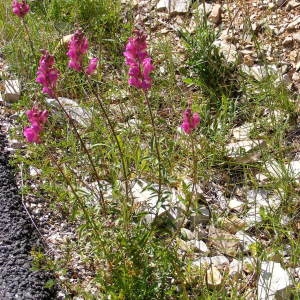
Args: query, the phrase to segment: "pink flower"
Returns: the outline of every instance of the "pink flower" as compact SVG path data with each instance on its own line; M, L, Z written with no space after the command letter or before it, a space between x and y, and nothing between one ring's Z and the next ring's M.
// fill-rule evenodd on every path
M152 84L152 80L150 74L154 69L152 61L147 52L146 34L139 30L134 31L135 36L130 38L126 46L124 54L127 66L129 64L129 79L128 81L129 85L146 90L150 88Z
M48 51L44 50L41 51L43 55L40 60L38 69L37 74L36 82L40 83L43 87L42 91L44 94L48 94L52 98L55 94L55 88L57 80L59 76L59 73L57 69L53 67L53 66L55 62L54 56L50 55Z
M45 124L48 118L48 111L46 110L42 111L35 107L31 108L33 109L27 111L26 114L31 124L31 126L24 129L23 133L27 141L27 142L34 143L39 143L41 142L40 137L40 133L42 132L44 124Z
M92 58L89 62L89 64L85 71L85 72L87 75L91 75L96 71L98 64L98 60L99 62L98 58Z
M200 118L198 113L193 113L192 115L191 109L187 108L183 113L183 121L181 127L184 131L185 133L189 134L197 127L200 122Z
M25 0L21 0L23 1L21 3L16 0L14 0L12 3L12 5L13 13L19 17L22 18L29 12L30 8L28 4L27 4Z
M77 30L73 35L70 41L68 46L68 50L67 54L70 59L69 63L69 67L79 72L82 71L82 67L83 55L87 52L88 48L88 41L80 30Z
M26 127L23 132L24 135L27 141L27 142L32 143L39 143L41 142L40 137L40 131L41 131L39 127L35 125L30 126L32 127Z
M39 108L33 107L32 109L27 111L26 114L28 118L30 123L34 124L43 125L46 123L48 116L48 112L47 110L41 111L37 109Z

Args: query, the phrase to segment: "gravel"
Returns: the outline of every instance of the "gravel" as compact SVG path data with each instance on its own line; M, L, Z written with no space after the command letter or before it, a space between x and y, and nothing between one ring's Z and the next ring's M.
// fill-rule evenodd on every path
M32 258L30 254L31 250L36 249L41 249L42 247L37 234L22 204L22 201L17 188L12 168L9 166L7 153L4 152L5 141L4 137L0 132L0 300L20 299L24 300L37 299L55 299L55 288L47 289L45 285L49 279L51 279L49 272L43 271L32 271Z

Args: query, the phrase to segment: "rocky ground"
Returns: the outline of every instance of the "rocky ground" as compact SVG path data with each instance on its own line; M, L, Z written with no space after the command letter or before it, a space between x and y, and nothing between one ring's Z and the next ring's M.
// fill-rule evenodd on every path
M34 299L38 300L43 299L54 299L55 295L55 291L53 287L49 288L44 287L51 278L48 272L31 270L33 269L31 251L39 251L44 247L40 244L37 232L24 208L22 200L17 188L12 170L8 163L8 153L4 150L5 138L1 131L0 136L0 299L6 300L15 299Z
M258 261L252 254L251 247L257 240L256 231L250 230L261 221L259 208L273 209L279 206L281 197L279 191L271 191L263 186L268 179L268 174L278 175L280 169L276 162L270 162L266 167L266 172L256 174L260 188L252 189L247 186L235 190L229 198L220 184L214 181L208 186L197 186L197 191L212 208L227 212L222 219L222 229L209 225L210 211L205 204L190 217L181 229L177 242L183 255L190 254L195 267L200 266L205 269L208 285L219 286L225 275L239 280L243 294L248 299L274 299L275 295L284 299L288 299L287 287L300 282L300 265L285 269L278 261L270 259L259 262L261 270L257 275L255 271ZM279 80L284 80L291 92L298 93L300 89L300 56L299 52L300 38L300 1L292 0L250 0L246 1L207 1L204 6L209 21L220 35L216 43L229 61L238 60L240 69L258 79L264 78L267 69L261 66L263 56L268 71L278 75ZM183 29L194 32L196 24L195 19L198 14L204 14L203 6L191 0L175 0L141 1L133 0L134 8L137 12L136 23L145 26L151 37L151 43L159 43L159 39L163 35L173 42L173 54L178 57L178 67L185 62L183 47L180 42L179 31ZM52 255L57 259L61 258L64 250L62 246L65 242L74 238L74 229L59 216L52 213L41 199L36 199L33 195L25 199L26 205ZM9 128L14 127L17 114L9 109L9 102L14 101L19 97L18 82L12 81L3 86L4 100L0 101L1 109L2 132L8 134ZM232 141L227 146L229 157L236 157L240 147L250 151L260 144L261 140L251 140L248 135L253 125L246 123L232 131ZM296 127L293 139L295 144L294 151L284 167L299 183L300 175L299 130ZM151 205L148 191L143 189L148 183L141 181L133 183L133 194L148 213L147 221L152 223L152 218L157 212L150 209ZM177 190L170 190L171 197L168 205L157 214L165 218L169 218L176 222L184 208L178 204ZM87 113L74 102L66 99L62 101L79 123L85 123ZM87 286L90 273L78 264L72 266L80 278L86 278ZM15 148L23 147L22 142L11 139L7 150L13 152ZM34 183L40 172L33 168L30 171ZM60 279L71 282L79 279L61 275ZM257 54L256 43L261 44L261 53ZM243 259L236 259L237 253L243 253ZM22 185L22 174L20 173L19 184ZM287 245L285 257L289 258ZM290 221L282 219L282 225ZM60 291L60 297L64 298L64 292ZM123 0L124 6L131 1ZM6 70L3 63L2 69ZM13 92L10 87L14 86Z

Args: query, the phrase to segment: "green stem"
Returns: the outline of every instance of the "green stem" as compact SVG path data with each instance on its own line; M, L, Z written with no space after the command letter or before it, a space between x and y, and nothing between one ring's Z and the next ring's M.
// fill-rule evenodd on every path
M100 197L100 201L105 214L106 211L106 205L102 191L100 184L101 179L100 178L95 166L92 158L84 142L81 137L73 120L69 114L61 103L57 96L55 99L59 105L62 110L69 120L72 127L79 141L86 154L94 172L95 176L96 176L99 189Z
M121 145L114 127L102 102L98 94L93 87L90 78L86 76L87 80L94 95L98 103L103 114L110 129L117 146L119 152L119 156L120 156L123 174L125 182L125 188L126 198L124 202L123 203L124 209L123 214L124 212L124 216L125 224L128 224L129 220L129 217L127 205L129 201L129 190L128 177L124 155Z
M159 170L159 180L158 199L155 206L157 208L157 204L161 201L162 191L162 173L161 156L159 147L158 142L156 128L152 109L148 98L145 91L144 92L144 98L148 108L150 116L152 128L153 130L153 134L155 145L156 154L158 162ZM152 223L152 225L144 240L144 244L146 244L149 239L154 232L155 228ZM158 208L155 214L154 219L154 220L157 218L158 214Z
M102 249L106 257L109 257L106 249L102 240L103 239L100 239L101 235L101 233L98 228L93 218L90 217L89 213L86 208L85 204L82 202L80 198L77 194L74 188L69 179L65 174L59 163L58 164L54 158L53 158L52 154L49 153L49 157L50 156L52 161L56 166L63 177L65 181L70 188L73 194L80 206L80 207L82 210L86 219L91 226L93 228L96 239L101 241Z
M31 48L33 61L37 61L37 59L35 51L33 42L30 36L30 33L26 22L25 19L22 18L22 20L23 26L27 35L28 40L30 48Z
M153 114L149 99L147 96L145 90L144 92L144 98L148 108L150 116L153 132L154 141L157 159L158 161L159 176L158 181L159 179L158 198L156 206L161 200L162 192L162 173L161 156L158 141L156 128Z
M190 137L192 149L192 158L193 162L192 167L193 171L192 176L192 190L191 195L188 202L186 209L186 213L183 217L182 221L181 221L180 225L172 236L168 244L169 245L170 245L178 234L184 223L186 218L186 216L189 212L195 193L195 189L197 181L197 166L198 160L195 151L195 145L194 138L191 134Z

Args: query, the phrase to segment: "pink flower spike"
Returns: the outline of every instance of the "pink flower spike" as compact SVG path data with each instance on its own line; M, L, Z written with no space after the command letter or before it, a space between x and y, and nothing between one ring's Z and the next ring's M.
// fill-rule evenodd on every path
M55 95L56 82L57 82L59 76L59 72L54 66L55 61L54 56L50 55L48 51L44 50L42 50L42 54L43 54L40 60L38 69L37 74L36 82L40 83L43 87L42 91L44 94L48 94L50 97L54 97Z
M41 126L45 124L48 118L48 112L47 110L41 111L37 109L39 108L33 107L32 109L27 111L26 114L28 118L30 123L33 124L39 124L39 126Z
M30 8L28 4L27 4L25 0L22 0L22 2L17 2L19 1L15 0L12 3L12 10L14 14L21 18L22 18L29 12Z
M67 55L70 59L68 66L76 71L81 72L82 70L82 63L84 54L88 51L88 41L84 36L83 32L79 30L77 30L73 35L69 43Z
M124 55L126 64L129 66L129 71L128 73L129 77L128 81L129 85L141 89L146 90L152 87L152 80L150 74L154 69L152 61L147 52L146 35L140 30L134 31L135 36L130 38L129 39L125 49Z
M24 135L27 141L27 142L32 143L40 143L40 135L39 137L40 132L40 128L38 126L34 126L34 125L30 127L26 127L23 132Z
M187 108L183 113L183 122L181 126L182 130L186 133L189 134L199 125L200 121L200 117L198 113L193 113L192 115L191 109Z
M31 108L33 109L27 111L26 114L31 124L31 126L24 129L23 133L27 141L27 142L34 143L40 143L40 133L42 132L44 124L47 122L48 116L48 111L46 110L42 111L35 107Z
M96 71L98 64L99 59L97 58L92 58L89 62L89 64L85 71L85 72L87 75L91 75Z

